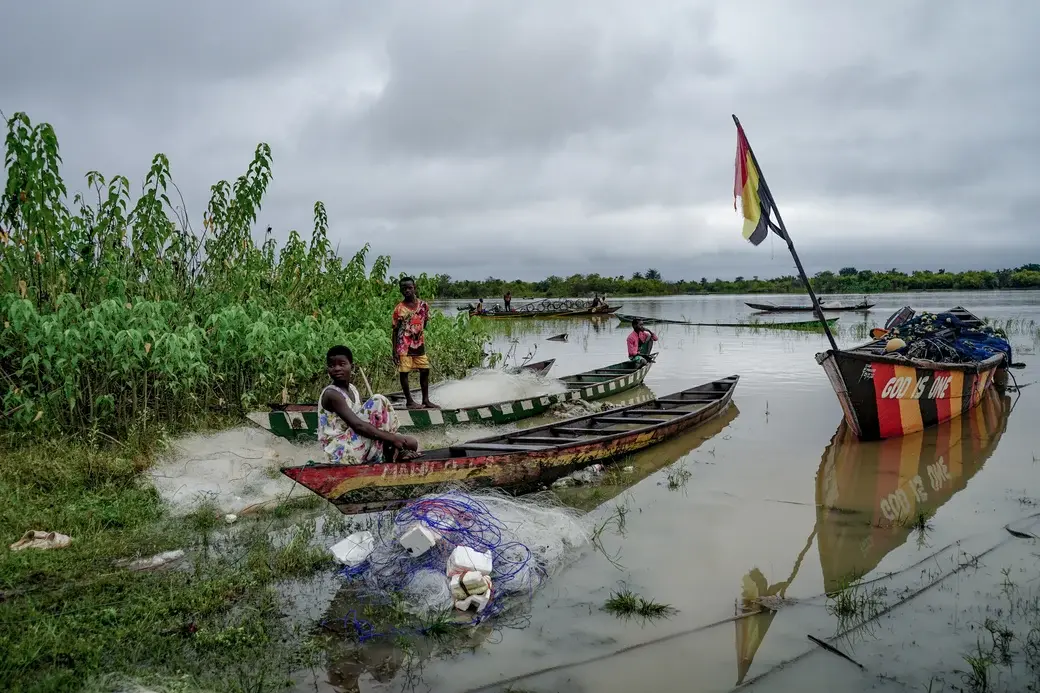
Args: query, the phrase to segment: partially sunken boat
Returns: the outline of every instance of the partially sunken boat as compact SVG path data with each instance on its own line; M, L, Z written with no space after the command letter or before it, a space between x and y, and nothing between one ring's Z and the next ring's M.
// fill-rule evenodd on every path
M446 425L469 424L499 425L513 422L545 413L549 408L559 403L578 400L593 401L629 390L643 382L653 361L639 367L628 360L558 379L567 387L567 392L532 396L510 401L496 402L456 409L406 409L403 393L386 395L397 412L401 429L422 429ZM248 415L251 420L278 436L292 440L316 440L318 423L317 403L298 404L270 404L271 412L254 412ZM524 370L539 373L536 369L546 362L528 365Z
M283 474L331 502L345 514L377 511L403 504L411 498L433 492L442 484L458 483L470 487L499 487L517 492L547 484L580 468L633 453L691 430L723 413L730 404L739 376L734 375L663 397L598 413L470 441L440 449L427 451L409 462L371 465L347 465L313 464L281 468Z

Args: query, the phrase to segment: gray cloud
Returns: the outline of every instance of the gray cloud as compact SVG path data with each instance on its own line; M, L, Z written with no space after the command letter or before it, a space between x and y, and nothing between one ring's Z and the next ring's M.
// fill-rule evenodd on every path
M293 5L267 0L238 9L201 1L170 5L114 0L88 5L66 1L12 5L0 28L0 108L56 125L72 190L88 168L140 178L156 150L167 153L194 218L199 220L212 182L241 174L259 140L272 144L275 177L257 226L308 229L314 199L326 201L333 239L347 252L369 241L399 269L473 277L586 273L621 274L656 266L669 278L789 274L791 259L778 243L754 248L743 242L731 198L735 136L729 113L739 113L807 266L812 270L844 266L961 268L1011 265L1037 259L1040 243L1032 222L1040 141L1032 121L1040 106L1034 78L1040 63L1031 32L1040 20L1040 6L1002 0L985 5L967 0L880 0L874 3L771 2L574 0L568 3L459 0L438 3L302 1Z

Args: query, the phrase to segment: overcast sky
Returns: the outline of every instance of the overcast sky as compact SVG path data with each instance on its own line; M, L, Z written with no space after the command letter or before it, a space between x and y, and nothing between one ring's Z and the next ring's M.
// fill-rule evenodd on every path
M392 255L394 271L448 273L457 278L540 278L553 273L625 274L655 266L668 278L774 276L794 272L786 247L775 237L755 248L743 240L732 197L735 132L730 113L739 115L807 268L996 268L1040 260L1037 221L1040 91L1040 3L1023 0L686 0L411 0L255 0L249 3L39 0L7 4L0 25L0 109L56 126L70 192L84 189L83 172L124 173L138 186L155 152L166 152L197 227L214 181L241 176L260 140L272 145L274 177L257 226L309 231L315 199L326 202L334 242L351 251L369 240L375 252Z

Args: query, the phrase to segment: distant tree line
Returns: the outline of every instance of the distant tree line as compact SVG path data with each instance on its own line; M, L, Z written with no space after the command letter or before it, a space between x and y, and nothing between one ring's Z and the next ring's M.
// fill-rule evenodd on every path
M732 280L700 278L696 280L665 281L657 269L651 268L643 272L635 272L630 277L574 274L566 278L554 275L540 281L532 282L518 280L508 281L492 277L482 280L453 280L449 275L440 274L428 279L425 289L440 298L473 298L500 299L508 290L515 298L570 297L590 296L595 293L613 295L733 294L756 293L800 293L805 290L799 278L791 275L770 279L738 277ZM905 273L895 269L878 272L846 267L837 272L821 271L810 280L815 291L825 294L864 294L886 292L942 290L976 290L1040 288L1040 264L1032 263L1013 269L956 272L921 270Z

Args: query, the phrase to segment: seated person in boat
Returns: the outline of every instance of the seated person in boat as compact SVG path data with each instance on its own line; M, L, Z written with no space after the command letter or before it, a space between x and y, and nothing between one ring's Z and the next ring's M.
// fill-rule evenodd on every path
M479 298L474 311L477 314L484 314L483 298Z
M638 365L643 365L649 360L649 356L652 350L654 342L658 341L657 335L645 328L641 320L637 319L632 321L633 330L629 335L627 339L628 354L631 361Z
M410 277L402 277L398 283L403 299L395 308L392 314L392 352L394 363L397 367L406 404L409 409L436 409L440 407L431 402L429 395L430 364L425 348L424 332L430 313L430 307L426 302L418 298L415 281ZM421 405L416 404L412 397L409 385L409 375L412 370L418 371L422 398ZM482 308L482 300L477 307Z
M599 308L599 307L604 304L597 291L594 295L594 298L591 304L590 308L593 309Z
M418 444L415 438L397 434L399 423L395 410L385 396L376 394L366 401L361 401L358 391L352 383L353 359L351 350L345 346L334 346L326 353L327 372L332 382L322 391L318 405L318 440L329 464L376 464L407 460L417 456Z

